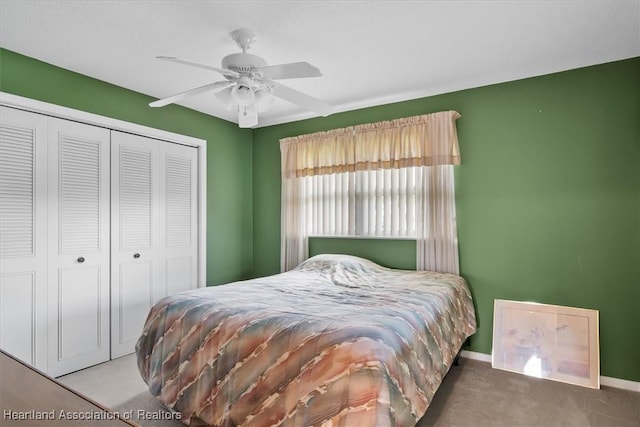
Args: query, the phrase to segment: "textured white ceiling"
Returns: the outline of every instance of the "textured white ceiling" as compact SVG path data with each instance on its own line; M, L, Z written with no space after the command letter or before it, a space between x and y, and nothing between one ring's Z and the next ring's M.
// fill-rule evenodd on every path
M320 68L324 75L320 78L287 80L286 84L335 106L336 112L400 101L640 56L640 1L232 1L34 1L0 0L0 46L68 69L155 97L161 98L221 79L218 73L154 59L158 55L173 56L219 67L222 57L239 50L228 33L246 26L258 34L259 41L250 52L264 58L270 64L307 61ZM260 117L259 127L317 116L280 99ZM181 105L237 123L236 114L219 104L212 92L185 100Z

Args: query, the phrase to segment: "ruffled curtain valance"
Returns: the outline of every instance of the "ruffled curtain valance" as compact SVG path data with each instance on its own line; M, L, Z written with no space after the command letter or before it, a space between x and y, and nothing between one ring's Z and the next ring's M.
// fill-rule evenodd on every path
M454 110L356 126L281 139L282 179L364 170L393 169L416 166L457 165L461 162L455 121L462 116Z

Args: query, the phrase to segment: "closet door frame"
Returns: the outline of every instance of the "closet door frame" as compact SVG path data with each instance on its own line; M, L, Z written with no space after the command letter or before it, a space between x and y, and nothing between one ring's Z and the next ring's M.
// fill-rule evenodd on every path
M207 156L206 147L206 140L165 131L112 118L69 108L8 93L0 92L0 105L55 117L79 122L114 130L135 134L159 140L191 146L198 148L198 273L197 281L198 287L206 287L206 193L207 174L206 160Z

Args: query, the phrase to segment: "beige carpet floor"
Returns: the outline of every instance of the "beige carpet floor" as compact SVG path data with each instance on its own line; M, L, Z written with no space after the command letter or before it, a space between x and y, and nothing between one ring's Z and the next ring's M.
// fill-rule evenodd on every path
M531 378L494 369L487 363L462 358L460 366L453 367L443 382L426 414L416 427L438 426L442 427L465 426L492 427L511 426L534 427L542 426L611 427L640 427L640 394L608 387L596 390L540 379ZM59 380L93 399L119 412L131 415L133 420L145 427L178 427L184 424L172 418L147 390L146 385L138 374L134 356L131 355L58 378Z

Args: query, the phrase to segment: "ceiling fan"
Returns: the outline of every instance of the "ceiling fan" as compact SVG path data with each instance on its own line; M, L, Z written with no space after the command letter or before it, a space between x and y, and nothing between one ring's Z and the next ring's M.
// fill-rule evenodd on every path
M189 97L217 89L216 97L229 108L237 107L239 128L247 128L258 124L258 112L262 112L272 104L275 97L288 101L301 107L324 116L331 114L333 110L332 106L320 100L274 81L282 79L317 77L322 76L320 70L307 62L299 62L268 66L264 59L247 52L257 40L256 34L247 29L240 29L232 32L231 36L241 49L242 53L234 53L224 57L220 68L166 56L158 56L159 59L215 71L221 74L226 80L211 83L162 99L150 103L150 107L160 107L177 102Z

